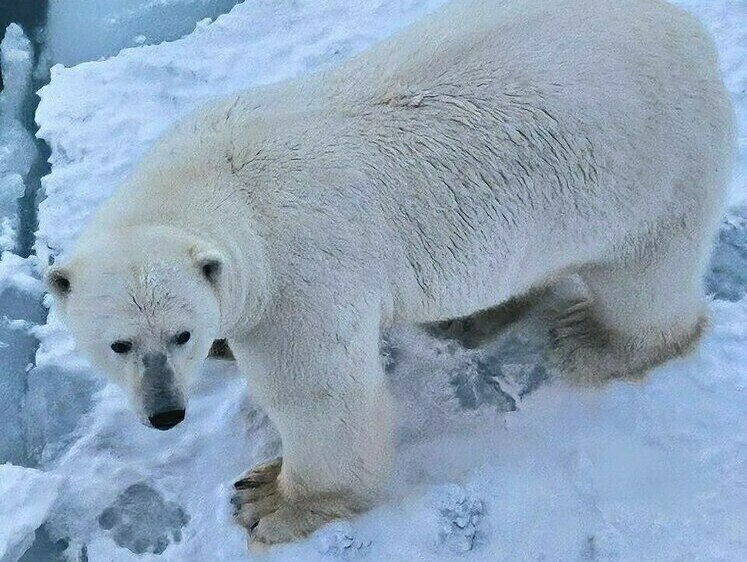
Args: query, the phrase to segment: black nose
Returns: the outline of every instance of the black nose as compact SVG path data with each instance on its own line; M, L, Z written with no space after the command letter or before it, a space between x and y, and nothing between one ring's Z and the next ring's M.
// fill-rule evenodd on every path
M185 417L185 409L180 409L178 410L171 410L157 413L149 417L149 421L154 428L161 430L168 430L179 424Z

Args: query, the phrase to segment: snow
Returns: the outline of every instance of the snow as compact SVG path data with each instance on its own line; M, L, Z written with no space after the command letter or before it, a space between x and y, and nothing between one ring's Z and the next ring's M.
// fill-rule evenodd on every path
M35 259L22 258L8 251L9 252L3 252L0 258L0 293L7 288L12 287L16 288L26 293L39 296L42 290L42 284L35 275Z
M449 391L452 373L448 369L432 373L428 387L418 387L423 356L452 368L492 354L500 345L472 352L406 327L389 334L396 357L389 372L403 411L417 409L419 419L402 415L400 450L391 497L381 506L353 522L335 523L307 541L274 549L262 557L267 560L323 560L329 557L384 559L495 560L499 559L604 560L678 559L697 560L736 560L747 551L745 528L747 497L742 468L747 461L744 350L747 302L713 302L714 326L695 356L658 369L645 386L616 384L600 392L582 392L556 384L544 386L522 399L515 393L519 409L499 417L499 398L473 410L464 410L457 395ZM167 434L153 431L137 423L121 393L109 386L101 391L76 444L56 462L52 471L68 478L51 521L63 535L87 545L89 560L211 560L217 551L225 561L246 557L243 533L230 523L228 498L232 481L250 464L276 453L277 441L265 417L244 396L245 383L230 363L210 362L198 384L188 420Z
M32 469L18 467L10 464L0 464L0 536L0 562L14 562L26 551L33 541L34 533L46 519L55 500L62 478Z
M596 391L566 388L545 364L546 338L540 316L530 315L498 340L478 349L465 349L451 339L402 326L386 334L384 352L400 419L398 457L389 497L379 507L352 521L334 523L301 543L272 548L261 559L305 561L339 559L396 560L747 560L747 369L747 301L744 297L747 268L747 207L738 205L747 199L747 48L744 1L738 0L682 0L714 33L740 121L741 157L730 200L734 207L723 227L708 285L714 296L711 328L695 354L656 369L644 385L614 384ZM44 525L53 538L66 538L70 555L91 560L248 560L260 557L247 549L243 531L231 523L229 498L232 481L253 463L277 454L279 444L271 425L246 394L246 382L231 362L209 361L194 388L188 420L169 432L157 432L140 425L119 389L98 381L53 312L45 325L31 328L41 342L27 403L35 457L47 475L65 479ZM125 44L142 44L103 61L53 68L36 116L42 137L50 144L52 173L43 179L46 200L40 206L36 248L40 265L68 248L93 208L110 195L153 141L177 120L208 98L306 73L348 57L444 4L444 0L380 0L365 3L274 0L242 3L178 41L152 46L148 29L127 28L131 41L75 60L113 54ZM9 268L7 275L24 275L22 268Z

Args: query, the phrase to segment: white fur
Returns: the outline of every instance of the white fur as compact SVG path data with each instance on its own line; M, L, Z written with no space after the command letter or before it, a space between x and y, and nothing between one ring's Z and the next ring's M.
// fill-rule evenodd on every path
M301 536L328 519L365 508L384 484L391 454L390 405L378 352L380 326L396 321L425 322L472 314L574 272L583 276L594 300L568 312L556 326L559 360L574 378L586 381L633 375L684 350L696 339L703 321L702 281L734 153L732 115L711 42L693 18L660 0L463 0L332 71L239 94L208 107L180 125L152 151L121 190L99 210L63 271L70 277L71 293L61 299L73 329L91 353L104 356L121 323L141 324L139 309L122 305L132 292L144 294L139 278L161 262L168 294L184 306L176 318L160 319L162 332L172 332L185 322L199 333L194 350L203 355L213 338L225 337L251 378L252 390L277 426L283 440L283 461L272 503L253 493L241 497L243 520L261 541L274 542ZM198 246L223 262L215 284L200 277L194 256ZM143 329L134 335L146 345L155 345Z

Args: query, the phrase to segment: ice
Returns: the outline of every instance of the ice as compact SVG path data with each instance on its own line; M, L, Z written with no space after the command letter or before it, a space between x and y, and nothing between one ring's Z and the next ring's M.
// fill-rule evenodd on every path
M94 402L93 394L101 387L101 381L92 377L89 370L62 369L48 366L36 366L27 373L23 412L24 432L26 456L29 463L49 463L60 456L78 437L76 430L85 414L91 410ZM39 330L33 329L34 334Z
M0 47L0 63L2 67L3 89L0 93L0 311L0 364L4 368L0 381L0 462L12 462L25 465L29 462L25 431L23 408L28 366L33 363L36 344L26 325L19 326L14 321L21 319L34 323L45 321L37 302L41 296L40 285L34 276L33 259L27 260L13 253L18 247L19 213L19 201L26 189L25 181L37 155L36 143L28 129L27 100L31 93L34 53L32 45L20 26L11 23L6 29Z
M0 62L2 66L3 89L0 96L0 363L3 369L0 385L0 461L34 467L41 458L51 459L69 443L71 435L87 405L93 386L85 377L80 377L85 384L77 384L58 368L33 369L38 342L34 332L46 319L46 309L41 305L42 285L39 279L40 268L35 256L26 257L32 245L26 242L34 239L36 187L39 175L45 171L44 159L33 136L35 100L33 89L36 84L35 72L43 68L43 63L35 63L35 48L20 26L13 23L6 28L0 48ZM9 11L30 20L34 20L29 7Z
M23 465L29 464L24 411L27 372L34 359L35 348L34 339L30 335L26 325L19 325L14 319L24 318L38 322L44 320L37 315L33 304L29 303L27 296L13 286L3 291L1 296L2 316L0 320L0 362L3 370L0 379L0 441L0 462L10 462Z
M271 549L262 560L288 562L356 558L375 560L747 560L746 490L744 480L747 397L745 267L744 213L736 210L723 227L708 286L713 293L712 326L695 354L655 370L645 385L618 384L592 391L565 388L547 365L545 323L531 314L494 341L464 347L460 338L401 326L385 334L384 352L391 389L397 398L398 454L390 492L381 506L352 521L331 524L306 541ZM253 463L279 454L279 442L269 421L246 397L246 384L232 363L209 361L197 383L187 420L167 434L140 426L122 393L110 385L93 383L93 373L52 311L47 325L31 328L41 341L27 409L50 414L29 429L31 451L42 467L66 479L44 528L49 543L69 539L67 554L73 559L125 561L148 560L252 560L243 531L231 522L229 498L232 482ZM203 21L185 38L155 46L146 31L129 32L134 47L106 60L53 70L37 114L41 136L50 143L52 171L44 180L46 198L40 208L37 248L40 264L67 250L92 210L113 191L148 147L179 118L211 97L313 71L348 57L443 4L443 0L379 0L369 3L270 0L241 3L215 21ZM681 0L715 33L729 87L738 108L742 139L746 138L744 3L739 0ZM26 279L25 269L18 264L0 270L0 278ZM744 176L736 176L731 202L745 199Z
M27 436L27 413L24 408L28 386L28 371L34 360L36 349L36 339L31 332L37 324L45 322L44 310L38 304L42 294L41 284L35 274L35 260L25 259L5 250L0 259L0 364L2 368L0 379L0 463L9 462L26 466L33 464L30 457Z
M35 533L34 541L18 562L70 562L64 553L68 549L69 541L65 539L61 539L53 540L46 525L42 525ZM85 558L80 559L85 561Z
M25 189L24 180L30 169L36 156L36 146L34 140L25 123L26 97L30 94L34 57L32 44L18 24L11 24L5 31L4 37L0 45L0 64L2 65L3 89L0 93L0 220L0 251L15 250L17 221L16 217L19 198L23 196Z
M18 467L11 464L0 464L0 562L16 562L31 545L36 531L46 519L55 501L61 482L61 478L37 470Z
M212 19L230 10L239 0L51 0L48 14L47 33L48 48L53 61L68 66L117 54L123 48L174 40L193 31L196 23L207 18Z

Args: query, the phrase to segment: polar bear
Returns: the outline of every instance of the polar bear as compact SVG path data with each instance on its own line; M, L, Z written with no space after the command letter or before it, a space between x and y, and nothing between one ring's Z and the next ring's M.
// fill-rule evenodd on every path
M282 436L282 457L254 468L235 484L237 519L258 542L275 543L300 538L331 519L349 516L370 507L385 486L392 457L392 415L379 350L380 327L396 322L431 322L469 315L553 284L571 273L582 277L591 296L560 315L552 329L559 364L574 381L594 384L617 377L630 378L693 347L706 322L702 281L731 168L735 135L732 111L720 76L713 46L700 25L682 11L658 0L459 0L398 35L338 67L307 77L241 93L197 111L158 142L119 190L96 213L70 253L48 271L49 286L80 348L127 389L143 422L167 430L185 418L187 380L198 370L214 339L226 339L241 368L250 374L251 388Z

